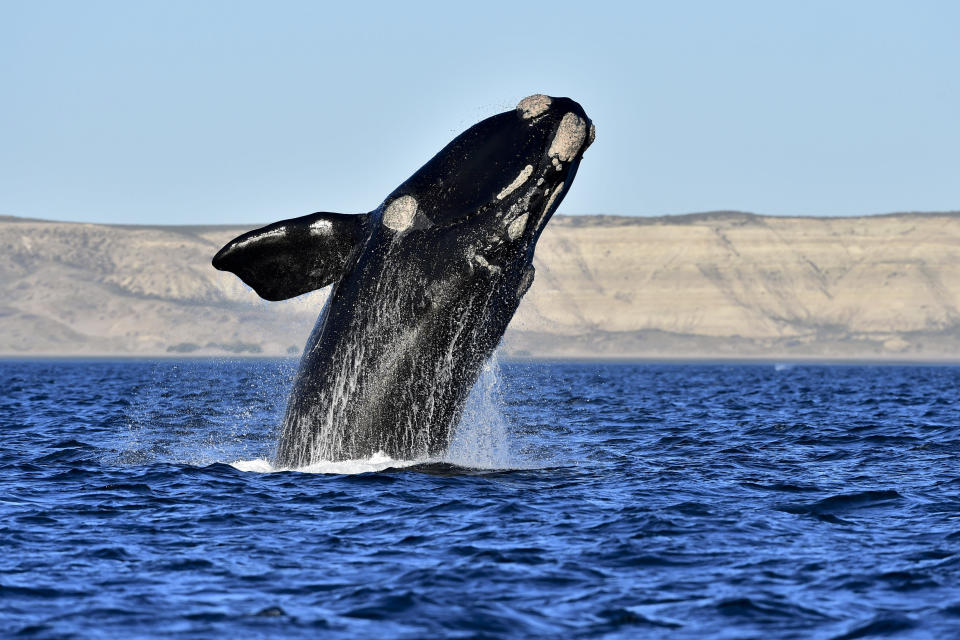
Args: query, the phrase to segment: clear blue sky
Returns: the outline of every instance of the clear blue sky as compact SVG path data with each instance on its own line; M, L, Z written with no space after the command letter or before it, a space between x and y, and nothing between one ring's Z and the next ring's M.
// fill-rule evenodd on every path
M586 156L577 179L560 212L655 215L730 208L773 214L851 215L908 210L960 210L960 2L557 2L394 3L262 1L0 1L0 214L71 220L135 223L261 223L320 210L368 211L459 131L534 92L570 96L582 103L597 125L597 140Z

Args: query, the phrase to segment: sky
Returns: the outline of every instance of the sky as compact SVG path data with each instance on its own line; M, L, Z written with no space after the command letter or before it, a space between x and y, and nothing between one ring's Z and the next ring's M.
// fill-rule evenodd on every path
M0 0L0 215L128 224L263 223L319 211L368 212L459 132L535 93L575 98L595 122L598 134L560 211L569 214L661 215L727 209L777 215L847 215L960 209L960 3L951 1L665 2L528 2L430 3L180 1L67 2Z

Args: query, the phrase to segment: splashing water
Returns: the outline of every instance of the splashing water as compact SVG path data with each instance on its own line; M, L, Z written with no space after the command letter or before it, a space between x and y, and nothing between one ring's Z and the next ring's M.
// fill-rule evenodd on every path
M331 313L329 298L311 338L292 392L278 440L276 465L301 468L323 461L357 459L379 449L397 458L424 459L443 457L453 433L455 421L468 391L479 386L481 399L475 399L467 423L476 427L467 437L483 441L458 443L457 455L486 466L504 457L500 450L478 457L484 443L503 442L501 421L484 415L494 404L490 389L496 385L495 365L485 368L492 380L478 385L471 379L482 361L491 326L496 326L493 288L481 288L456 303L464 307L454 314L427 315L426 321L410 323L411 309L438 295L412 289L405 284L411 277L409 270L395 265L378 272L367 301L356 308L347 327L338 332L330 354L317 361L312 360L321 339L326 314Z
M228 461L237 470L266 473L292 469L274 464L272 451L275 446L278 425L294 371L294 361L220 361L216 365L223 375L240 383L227 394L233 401L229 410L212 409L207 400L213 389L198 389L177 393L183 379L197 377L196 371L210 366L201 360L144 364L143 382L134 387L130 396L124 400L126 418L118 448L103 458L108 464L139 465L161 462L199 466ZM469 396L461 419L446 453L438 457L416 456L412 459L394 459L382 452L363 459L332 461L321 457L294 469L305 473L339 474L367 473L439 462L463 468L484 470L528 468L535 466L526 451L518 458L512 441L517 435L505 410L501 366L496 353L484 366ZM174 392L193 400L188 403L172 403L171 396Z
M239 471L265 473L284 471L326 474L351 474L377 472L389 469L439 462L470 469L514 469L530 467L512 453L510 421L503 411L501 369L496 353L485 365L469 397L461 420L446 454L440 458L423 457L411 460L396 460L380 451L366 459L333 461L319 460L304 466L294 468L275 466L269 459L238 460L230 464Z
M382 453L378 453L365 460L321 461L302 467L294 469L275 467L270 460L260 458L252 460L240 460L229 464L238 471L261 473L271 473L285 471L294 471L304 473L348 475L364 473L375 473L390 469L407 467L422 463L422 461L397 461Z
M462 417L443 461L463 467L487 469L512 468L519 466L519 461L514 459L510 445L510 422L504 413L501 394L502 382L499 360L496 352L484 366L470 394Z

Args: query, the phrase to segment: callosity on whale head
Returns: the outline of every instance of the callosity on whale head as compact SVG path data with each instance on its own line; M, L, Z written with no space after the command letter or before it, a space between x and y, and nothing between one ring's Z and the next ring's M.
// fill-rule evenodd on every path
M214 267L234 272L267 300L282 300L330 284L335 284L306 346L288 403L278 445L277 464L294 467L317 461L367 457L379 451L405 459L443 455L480 368L497 346L524 293L533 281L533 254L538 237L570 186L584 152L594 139L594 128L581 106L569 99L535 95L522 100L514 110L488 118L459 135L368 214L351 215L319 213L277 223L239 236L214 257Z

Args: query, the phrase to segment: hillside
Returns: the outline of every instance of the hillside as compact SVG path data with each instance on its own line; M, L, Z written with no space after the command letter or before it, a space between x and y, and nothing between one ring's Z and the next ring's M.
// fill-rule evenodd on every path
M854 218L778 218L730 211L657 218L631 218L608 216L555 217L543 235L536 255L537 276L505 339L504 353L516 356L561 357L622 357L960 359L960 214L900 214ZM281 303L265 303L235 277L212 269L210 259L220 246L249 227L205 226L117 226L40 221L0 217L0 355L143 355L298 354L322 304L326 290Z

